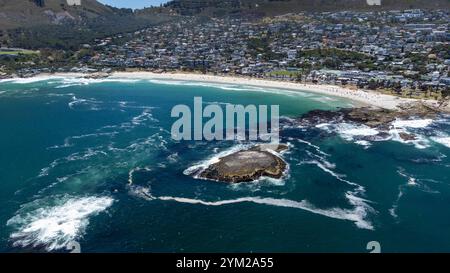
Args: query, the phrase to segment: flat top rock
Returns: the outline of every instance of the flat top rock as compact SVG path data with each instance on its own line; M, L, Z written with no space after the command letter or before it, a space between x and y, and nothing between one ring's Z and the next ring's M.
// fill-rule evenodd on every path
M263 176L275 178L281 178L286 168L286 164L280 157L275 154L273 148L276 151L282 151L288 148L286 145L278 145L272 146L258 145L250 149L239 151L221 158L217 163L210 165L207 169L200 173L200 177L225 182L237 183L242 182L248 182L256 180Z
M277 164L276 156L268 152L262 151L241 151L222 158L220 160L216 165L216 167L220 167L220 171L225 174L241 174L246 172L250 172L255 169L265 169Z

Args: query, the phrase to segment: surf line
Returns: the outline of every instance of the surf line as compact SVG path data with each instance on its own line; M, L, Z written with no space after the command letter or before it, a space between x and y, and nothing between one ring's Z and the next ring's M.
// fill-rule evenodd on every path
M207 201L199 199L195 199L182 197L164 196L153 196L149 188L135 187L134 192L136 195L144 198L149 201L155 200L166 201L172 201L180 203L209 206L220 206L246 202L251 203L280 207L301 209L312 213L336 219L351 221L359 228L363 229L374 230L374 227L370 221L365 220L366 217L371 209L368 205L364 204L359 198L355 197L352 198L354 209L331 208L327 209L321 209L316 207L306 200L297 201L286 199L280 199L265 197L244 197L233 199L214 201Z

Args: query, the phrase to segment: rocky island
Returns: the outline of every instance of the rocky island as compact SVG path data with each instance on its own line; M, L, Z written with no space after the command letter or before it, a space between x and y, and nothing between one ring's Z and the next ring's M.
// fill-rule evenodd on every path
M218 162L211 165L200 173L199 177L218 181L232 183L251 182L257 180L262 177L281 178L287 168L287 164L276 153L282 152L288 148L286 145L281 144L279 145L266 144L264 145L258 145L246 150L242 150L220 158Z

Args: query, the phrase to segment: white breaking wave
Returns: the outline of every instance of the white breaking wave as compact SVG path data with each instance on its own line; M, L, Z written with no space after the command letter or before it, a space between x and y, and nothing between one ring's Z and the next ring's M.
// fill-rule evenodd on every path
M264 197L243 197L234 199L215 201L207 201L199 199L187 198L183 197L163 196L156 197L151 194L150 188L135 187L131 189L132 194L143 197L148 200L172 201L176 202L196 205L213 206L222 206L240 203L251 203L281 207L301 209L313 213L336 219L352 221L358 228L373 230L374 228L372 224L365 219L372 208L365 203L364 200L353 196L349 193L348 194L352 204L355 205L355 209L346 209L338 208L322 209L316 207L306 200L297 201L286 199L280 199Z
M354 128L350 126L350 128L339 128L338 126L339 132L340 134L345 137L362 136L373 136L378 134L379 133L377 130L370 128L366 126L362 126L360 127Z
M249 89L245 88L241 88L237 85L221 84L209 82L192 81L174 80L164 80L152 79L148 81L155 84L166 85L170 85L189 86L210 87L224 90L237 91L252 91Z
M247 145L243 144L239 144L217 154L215 154L211 157L196 164L190 167L183 171L183 174L187 175L191 175L197 173L198 173L206 169L211 165L219 162L219 159L239 151L247 149L253 145L249 144Z
M380 133L376 130L365 125L357 125L346 123L340 123L342 124L337 124L334 129L335 129L338 134L344 139L348 141L353 141L355 137L362 136L362 137L367 136L374 136Z
M402 120L398 119L391 124L396 128L425 128L432 124L434 120L430 119L426 119L406 120Z
M435 142L445 146L449 148L450 148L450 137L446 136L448 137L432 137L431 139Z
M58 88L63 88L68 87L94 84L98 83L115 82L134 83L140 81L139 79L113 78L115 77L98 79L79 77L73 77L57 76L51 75L49 76L38 76L26 78L15 78L0 80L0 83L28 84L31 83L46 81L50 84L61 84L55 87Z
M349 123L331 124L327 123L323 123L315 126L317 128L324 130L328 132L335 132L343 139L347 141L353 142L356 144L368 147L370 146L370 142L359 139L362 137L366 137L377 136L380 132L377 130L369 127L365 125L358 125Z
M377 129L371 128L365 125L359 125L348 123L341 123L337 124L329 123L324 123L316 125L315 127L330 133L335 132L343 139L365 147L367 148L371 146L371 141L385 141L390 140L406 144L412 144L418 149L425 149L430 147L430 143L429 138L415 131L412 133L407 129L424 129L431 125L434 121L430 119L402 120L397 119L397 120L393 122L389 131L378 131ZM433 137L430 139L447 147L450 147L450 138L446 135ZM406 140L401 137L401 134L413 135L415 139ZM386 136L383 136L379 133L385 133Z
M317 97L317 95L312 94L305 92L295 91L286 89L268 88L264 88L256 86L236 84L217 83L194 81L172 80L150 79L149 82L157 84L170 85L193 86L208 87L220 89L228 91L260 92L277 94L294 97ZM323 95L319 97L321 98L325 97L329 100L333 100L333 98Z
M400 137L400 133L411 134L405 129L409 128L416 129L421 129L427 127L433 123L433 119L422 119L408 120L404 120L396 119L392 124L392 129L388 132L392 135L392 140L403 143L408 144L413 144L416 148L420 149L424 149L430 147L429 142L426 138L418 134L414 134L416 139L412 140L405 140Z
M75 86L86 86L91 84L106 83L111 82L132 83L138 82L140 80L135 79L115 78L104 78L100 79L84 78L77 77L73 78L64 78L61 83L63 83L55 88L63 88Z
M412 144L418 149L425 149L429 147L430 147L429 142L429 141L422 136L417 134L414 134L415 138L414 140L405 140L400 137L400 133L404 133L409 134L409 132L404 129L400 128L394 128L389 131L389 133L392 137L392 140L406 144Z
M369 141L363 140L359 140L354 142L357 144L363 146L367 148L371 146L371 143Z
M328 123L322 123L315 126L315 127L320 129L329 130L329 129L328 127L332 124Z
M265 198L259 197L245 197L234 199L217 201L213 202L187 198L166 196L164 196L155 198L164 201L174 201L182 203L197 204L208 206L219 206L232 204L246 202L282 207L295 208L305 210L317 214L337 219L353 221L360 228L373 230L372 224L364 219L368 212L363 207L357 207L354 210L337 208L325 209L317 208L306 200L297 201L286 199ZM357 199L355 202L359 202Z
M43 81L47 81L53 79L62 79L62 77L48 76L35 76L37 77L21 78L15 78L0 80L0 83L5 82L9 82L17 84L26 84Z
M44 247L48 251L52 251L65 248L70 243L78 239L83 236L89 223L89 218L96 215L105 210L112 205L114 200L110 197L83 197L71 198L54 207L43 207L27 213L19 214L8 220L7 225L15 227L18 230L9 235L15 247Z

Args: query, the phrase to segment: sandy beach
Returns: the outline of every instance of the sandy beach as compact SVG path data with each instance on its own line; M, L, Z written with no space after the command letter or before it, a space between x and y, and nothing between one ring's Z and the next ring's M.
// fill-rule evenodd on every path
M298 83L283 81L269 80L247 77L225 76L220 76L203 74L187 73L164 73L142 72L115 72L110 74L109 78L134 79L178 80L176 81L205 82L224 84L231 84L271 88L294 91L315 93L330 96L348 99L360 106L373 106L390 110L397 109L398 106L405 103L422 102L431 106L435 106L439 103L435 100L423 100L395 97L397 96L383 94L373 91L357 89L357 90L334 85L312 84ZM72 73L56 73L54 74L43 74L40 76L71 77L92 77L92 74ZM443 111L450 112L450 105L443 109Z
M265 87L315 93L349 99L363 105L369 105L387 109L396 109L399 104L406 103L416 102L419 100L413 99L401 98L394 96L388 95L362 90L354 90L338 86L328 85L318 85L297 83L282 81L268 80L244 77L221 76L187 73L164 73L140 72L116 72L110 77L123 78L146 79L175 80L209 82L214 83L228 84L247 85L261 87ZM429 100L427 102L433 104L437 102Z

